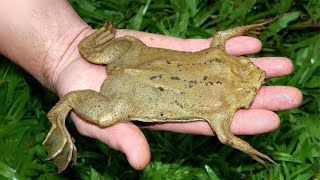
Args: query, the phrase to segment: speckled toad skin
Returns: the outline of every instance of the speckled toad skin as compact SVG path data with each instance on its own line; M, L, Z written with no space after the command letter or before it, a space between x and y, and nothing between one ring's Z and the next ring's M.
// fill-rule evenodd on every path
M52 127L43 144L48 147L48 156L57 166L60 172L64 170L70 162L74 163L76 159L76 150L73 140L65 126L65 119L69 111L73 110L80 116L90 122L102 127L106 127L119 122L134 120L146 122L183 122L203 120L208 122L220 141L244 152L265 166L264 158L272 162L270 158L254 149L246 142L234 136L230 131L230 127L233 115L237 109L249 107L266 76L265 72L256 66L248 58L228 55L225 49L225 42L232 37L246 34L259 29L263 24L249 25L215 33L210 47L198 52L185 52L149 47L139 40L131 36L126 36L114 39L115 30L109 22L103 27L81 41L78 47L82 57L88 61L97 64L107 64L106 70L108 75L99 92L91 90L84 90L72 91L61 98L48 114Z

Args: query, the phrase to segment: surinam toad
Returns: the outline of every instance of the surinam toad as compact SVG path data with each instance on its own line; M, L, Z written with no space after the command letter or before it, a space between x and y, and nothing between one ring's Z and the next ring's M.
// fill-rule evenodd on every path
M73 164L76 160L76 148L73 140L65 126L65 119L71 109L81 117L101 127L107 127L119 122L134 120L146 122L185 122L202 120L207 121L221 142L244 152L265 166L264 159L274 162L267 156L254 149L246 142L232 134L230 130L231 121L236 110L249 107L266 76L265 72L256 66L247 57L238 57L226 54L225 42L233 37L250 33L260 29L264 23L239 27L233 29L217 32L214 36L210 47L198 52L186 52L149 47L139 40L131 36L126 36L115 39L115 30L109 22L103 27L82 40L78 46L81 56L90 62L97 64L107 64L106 70L108 77L104 82L99 92L91 90L79 90L68 93L47 113L52 126L43 144L48 148L48 157L57 165L59 172L63 171L71 161Z

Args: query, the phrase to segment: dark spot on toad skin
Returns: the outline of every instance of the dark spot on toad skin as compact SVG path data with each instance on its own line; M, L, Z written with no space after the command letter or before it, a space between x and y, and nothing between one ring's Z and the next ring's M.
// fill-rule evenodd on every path
M180 80L180 78L178 77L170 77L171 80Z
M171 64L171 62L170 61L166 61L167 64Z
M150 77L149 79L152 80L157 78L162 79L162 76L164 75L160 74L159 75L155 75Z
M204 75L203 80L207 80L208 78L209 77L205 76Z
M150 80L152 80L156 78L158 77L156 76L152 76L151 75Z
M177 101L179 100L175 100L175 103L182 109L183 109L183 105L182 104Z
M222 84L222 82L220 81L216 81L216 84Z
M211 82L207 82L211 85L215 84L212 82Z
M188 80L189 85L189 89L190 88L197 84L198 83L197 80L190 80L189 82Z
M164 88L163 87L159 87L158 88L160 91L164 91Z

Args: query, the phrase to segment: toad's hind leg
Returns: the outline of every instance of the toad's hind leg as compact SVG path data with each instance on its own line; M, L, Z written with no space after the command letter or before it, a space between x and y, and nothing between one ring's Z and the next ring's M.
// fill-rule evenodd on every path
M233 37L249 34L260 34L259 30L261 30L265 24L269 23L271 21L268 21L263 23L250 25L245 26L235 27L235 28L222 31L218 31L213 37L210 47L214 47L219 48L223 50L225 50L225 42L229 39Z
M107 98L103 95L95 91L91 90L79 90L77 91L73 91L69 93L62 97L60 101L52 108L48 114L48 117L52 125L52 127L43 143L47 147L48 151L48 160L52 160L54 164L58 167L59 172L63 171L68 165L70 162L75 163L76 161L76 148L73 140L65 126L65 119L69 112L72 109L79 115L90 122L94 123L100 126L108 126L114 124L117 119L110 116L112 108L109 103Z
M241 151L252 157L254 159L260 163L269 171L263 159L265 159L275 164L275 163L272 159L253 148L250 144L243 140L237 137L232 134L230 129L232 116L228 116L231 118L229 119L220 119L208 120L208 122L216 134L220 142L224 144L228 145Z

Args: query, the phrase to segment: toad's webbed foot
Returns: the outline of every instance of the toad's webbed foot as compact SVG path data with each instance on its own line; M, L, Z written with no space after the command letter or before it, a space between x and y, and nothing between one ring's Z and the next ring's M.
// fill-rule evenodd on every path
M52 108L48 114L48 117L52 125L52 127L43 143L47 147L48 151L48 160L52 160L54 164L58 167L59 172L62 172L68 166L71 161L71 165L76 162L76 148L73 140L65 126L65 119L68 114L70 110L74 110L76 114L88 121L97 125L103 127L109 126L115 123L119 120L125 120L124 117L119 115L118 111L114 111L115 107L105 96L98 92L91 90L76 90L78 91L73 91L63 96L57 104Z
M48 133L46 138L43 143L47 147L48 153L47 160L52 160L54 164L58 167L58 173L62 172L68 165L70 162L75 163L76 161L76 149L73 138L70 135L68 131L65 126L65 119L67 115L71 108L62 103L58 103L48 114L48 117L52 125L52 127Z

